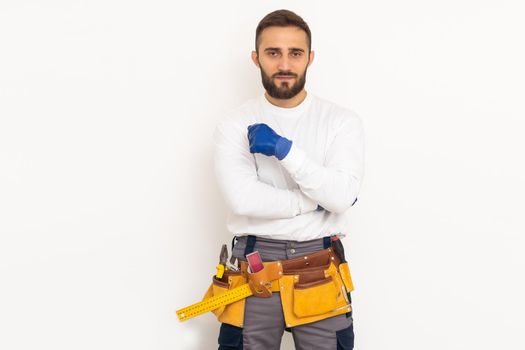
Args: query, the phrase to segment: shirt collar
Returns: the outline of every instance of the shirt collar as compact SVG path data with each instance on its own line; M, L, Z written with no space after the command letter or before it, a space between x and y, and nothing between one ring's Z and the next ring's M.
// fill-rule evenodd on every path
M267 100L267 99L264 93L261 97L261 102L263 109L266 113L269 113L285 117L296 117L302 114L308 107L311 103L312 97L310 93L307 93L305 99L298 105L294 107L286 108L281 107L274 105Z

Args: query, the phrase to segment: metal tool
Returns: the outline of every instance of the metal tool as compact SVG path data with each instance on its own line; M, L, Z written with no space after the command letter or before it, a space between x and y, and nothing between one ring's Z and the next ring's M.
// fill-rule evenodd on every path
M219 263L216 268L217 272L216 276L219 280L223 277L225 269L226 269L226 263L228 259L228 254L227 245L223 243L221 250Z

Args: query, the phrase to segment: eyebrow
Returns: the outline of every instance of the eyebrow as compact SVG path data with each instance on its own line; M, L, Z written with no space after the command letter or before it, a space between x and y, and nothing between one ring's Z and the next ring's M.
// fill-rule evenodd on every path
M264 50L265 52L270 51L281 51L281 48L273 47L269 47ZM305 50L300 48L289 48L289 51L296 51L305 52Z

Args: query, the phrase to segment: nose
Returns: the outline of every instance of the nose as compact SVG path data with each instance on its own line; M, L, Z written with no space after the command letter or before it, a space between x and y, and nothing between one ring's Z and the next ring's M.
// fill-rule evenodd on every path
M278 69L282 71L288 71L290 68L290 64L289 59L287 55L283 55L279 60Z

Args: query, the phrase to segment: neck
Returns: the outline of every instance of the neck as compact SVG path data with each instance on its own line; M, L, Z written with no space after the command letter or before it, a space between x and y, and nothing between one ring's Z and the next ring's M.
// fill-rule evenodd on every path
M305 89L302 89L298 94L293 97L289 99L279 99L271 97L267 92L265 92L265 96L266 98L270 103L279 107L286 108L292 108L298 106L306 97L307 93Z

